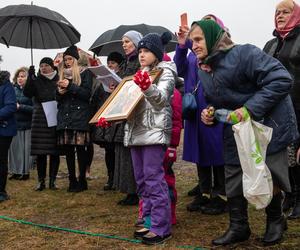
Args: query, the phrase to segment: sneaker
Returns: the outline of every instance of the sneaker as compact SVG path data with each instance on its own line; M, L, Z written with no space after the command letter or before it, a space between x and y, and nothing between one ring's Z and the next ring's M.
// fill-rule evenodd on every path
M138 218L137 222L135 223L135 227L144 227L144 224L145 222L143 218Z
M197 195L192 202L187 205L187 210L191 212L196 211L201 211L201 207L208 204L210 201L211 200L207 197L202 195Z
M188 196L196 196L200 194L200 190L199 185L196 185L194 188L189 191L188 192Z
M146 244L147 245L154 245L161 244L166 241L172 238L171 234L170 234L163 236L156 235L156 234L150 231L147 234L142 237L142 243Z
M212 198L210 202L208 204L201 207L201 210L203 214L213 215L217 215L228 212L227 211L227 201L223 200L221 197L217 196L213 198Z
M143 229L136 230L134 233L134 238L138 239L142 239L142 237L149 233L149 229L145 228L141 228Z

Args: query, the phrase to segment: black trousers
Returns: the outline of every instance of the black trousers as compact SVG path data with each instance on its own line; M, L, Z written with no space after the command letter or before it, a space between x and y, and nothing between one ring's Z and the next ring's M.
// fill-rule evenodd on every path
M225 183L224 166L217 166L203 167L197 164L199 183L200 192L202 193L211 194L214 196L219 195L225 195Z
M105 149L105 159L107 170L108 176L113 179L115 166L115 145L112 141L112 143L105 143L104 147Z
M8 153L12 138L11 136L8 137L0 136L0 193L2 192L6 193L5 189L7 180L8 168Z
M39 181L43 181L46 177L47 161L47 155L37 155L37 167L38 177ZM59 168L60 160L59 155L50 155L49 158L49 178L55 180Z

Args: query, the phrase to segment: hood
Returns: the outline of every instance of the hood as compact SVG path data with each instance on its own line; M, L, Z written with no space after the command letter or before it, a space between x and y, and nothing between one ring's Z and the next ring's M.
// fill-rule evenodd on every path
M10 73L7 71L0 71L0 85L7 83L5 82L10 82Z
M171 70L175 78L176 76L177 78L177 71L176 64L173 62L167 61L164 61L160 62L157 66L158 68L167 69Z

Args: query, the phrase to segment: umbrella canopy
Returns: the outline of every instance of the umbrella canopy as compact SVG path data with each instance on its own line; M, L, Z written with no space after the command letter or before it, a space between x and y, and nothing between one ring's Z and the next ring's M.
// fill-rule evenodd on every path
M177 43L177 39L175 35L171 31L164 27L160 26L155 26L144 24L138 24L136 25L121 25L114 29L109 30L100 35L92 45L89 50L93 51L96 55L101 56L106 56L110 53L114 51L121 52L119 53L124 53L122 46L122 37L126 32L130 30L134 30L139 32L143 35L150 33L155 33L162 34L167 31L172 34L172 40L167 44L165 48L166 52L174 51Z
M80 41L80 34L63 16L56 12L43 7L41 7L34 5L10 5L0 9L0 42L8 46L13 46L25 48L48 49L64 48L72 45Z

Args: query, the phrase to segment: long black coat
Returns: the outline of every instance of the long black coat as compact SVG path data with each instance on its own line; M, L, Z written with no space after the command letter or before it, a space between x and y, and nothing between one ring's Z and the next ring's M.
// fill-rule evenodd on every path
M67 130L88 131L90 130L89 123L88 123L91 118L92 112L90 105L90 100L93 82L92 77L93 77L92 73L88 70L84 70L81 74L81 82L80 86L74 83L70 83L67 88L67 92L61 96L56 90L56 98L58 102L58 113L57 117L58 121L57 126L57 130Z
M58 74L51 80L40 74L38 74L37 78L33 75L29 75L26 84L24 88L24 95L30 98L34 97L34 105L32 117L32 122L31 145L31 155L46 155L50 154L53 155L58 153L57 148L56 127L48 127L46 117L41 103L55 100L55 95L57 84L58 78Z

